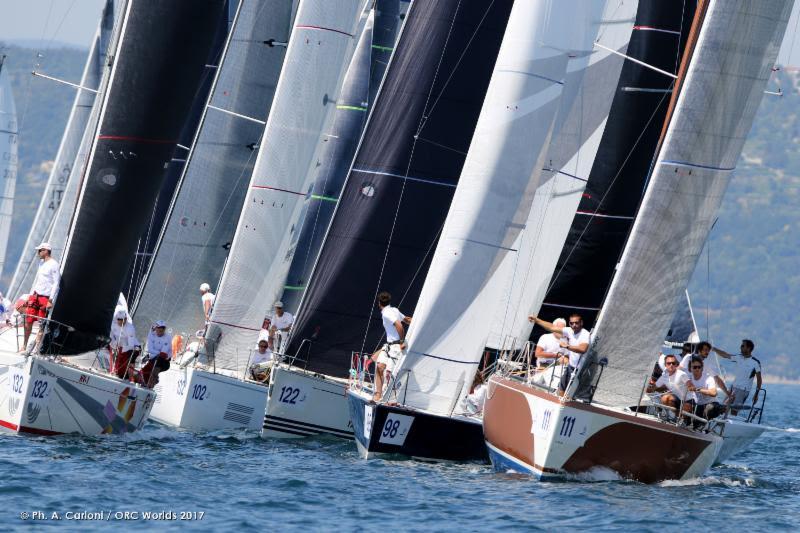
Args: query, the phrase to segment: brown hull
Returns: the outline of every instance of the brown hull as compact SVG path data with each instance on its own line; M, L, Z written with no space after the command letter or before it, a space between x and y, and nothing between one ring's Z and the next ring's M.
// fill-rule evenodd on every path
M574 474L600 467L611 469L624 478L650 483L699 475L712 465L720 440L717 436L688 430L664 423L643 415L635 416L578 402L560 403L558 398L537 388L494 376L490 381L484 413L484 432L488 445L505 455L504 468L516 462L520 469L540 476Z

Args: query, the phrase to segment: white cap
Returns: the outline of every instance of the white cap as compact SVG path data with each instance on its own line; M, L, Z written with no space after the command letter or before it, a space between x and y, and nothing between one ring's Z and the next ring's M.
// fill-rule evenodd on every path
M559 324L563 327L566 327L567 323L567 321L563 318L557 318L553 321L553 325L558 326Z
M274 305L274 307L279 308L283 308L284 305L282 301L276 301Z
M202 283L199 288L199 290L204 291L210 291L210 285L207 283Z
M162 320L157 320L154 325L157 328L165 328L166 326L166 322Z
M114 318L117 319L125 319L127 316L127 312L123 309L117 309L114 314Z
M42 249L45 249L49 251L52 251L52 248L50 244L46 242L41 242L35 249L38 251Z

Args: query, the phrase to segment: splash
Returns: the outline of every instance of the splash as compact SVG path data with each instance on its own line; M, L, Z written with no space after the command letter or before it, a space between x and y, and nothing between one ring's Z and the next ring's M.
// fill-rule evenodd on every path
M684 480L666 480L658 484L663 487L677 487L700 486L715 486L738 487L756 487L756 480L752 478L744 478L740 479L714 476L708 476L706 477L692 478Z

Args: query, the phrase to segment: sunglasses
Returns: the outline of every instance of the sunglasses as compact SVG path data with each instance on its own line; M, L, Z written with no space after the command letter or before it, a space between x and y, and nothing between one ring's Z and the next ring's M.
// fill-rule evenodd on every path
M691 368L694 369L701 369L704 367L702 366L693 365Z
M572 322L573 321L569 322L569 325L580 325L581 323L580 321Z
M673 361L672 361L665 362L665 365L670 366L674 366L678 365L678 363Z

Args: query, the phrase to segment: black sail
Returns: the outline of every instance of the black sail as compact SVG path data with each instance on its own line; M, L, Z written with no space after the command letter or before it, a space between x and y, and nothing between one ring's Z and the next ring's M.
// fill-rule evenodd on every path
M365 124L368 110L371 103L370 96L376 94L377 88L383 78L400 25L400 0L377 0L375 8L374 25L365 27L365 34L359 41L343 84L330 134L326 136L317 166L317 173L310 196L306 201L304 223L299 233L282 300L286 309L295 313L323 242L325 233L332 217Z
M102 115L62 266L62 281L51 315L52 321L69 327L52 326L48 340L49 348L68 355L88 351L104 344L115 306L140 236L146 227L182 128L188 117L194 96L204 74L224 5L224 0L130 0L109 86L104 98Z
M486 2L440 0L412 3L397 46L378 95L301 306L288 352L297 355L309 369L335 376L347 376L351 353L374 349L384 333L374 302L379 289L392 292L402 311L409 315L413 312L474 131L513 2L509 0Z
M539 315L548 320L574 312L580 312L587 327L592 326L613 277L614 271L634 221L646 184L662 131L670 102L673 79L630 61L625 61L606 127L582 198L568 235ZM658 0L640 0L635 24L627 55L668 72L677 73L696 8L696 0L665 2ZM537 338L543 331L536 327L531 338Z

